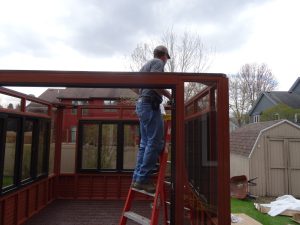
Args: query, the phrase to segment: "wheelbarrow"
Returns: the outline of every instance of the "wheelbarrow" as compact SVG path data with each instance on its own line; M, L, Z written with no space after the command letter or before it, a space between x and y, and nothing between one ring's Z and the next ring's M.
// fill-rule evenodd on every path
M249 180L247 178L245 175L241 175L239 176L235 176L230 179L230 185L231 197L239 199L251 198L255 198L254 196L249 193L248 186L256 186L256 183L253 182L254 180L258 178L258 177L253 178Z

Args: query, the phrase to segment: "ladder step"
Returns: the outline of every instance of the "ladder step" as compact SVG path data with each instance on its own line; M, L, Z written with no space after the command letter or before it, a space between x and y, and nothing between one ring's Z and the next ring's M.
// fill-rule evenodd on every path
M191 211L191 209L186 207L184 207L184 210L189 211ZM172 204L168 201L166 201L164 202L168 205L170 205Z
M147 218L140 215L136 213L131 211L128 211L124 213L124 216L140 224L145 225L150 225L150 221L151 223L150 219Z
M167 164L171 164L171 161L169 160L165 162L167 162ZM160 162L158 162L157 161L156 166L160 166Z
M169 181L164 181L165 184L170 185L171 185L171 182Z
M150 193L143 190L141 190L134 188L130 188L133 190L140 193L153 197L155 197L155 193Z

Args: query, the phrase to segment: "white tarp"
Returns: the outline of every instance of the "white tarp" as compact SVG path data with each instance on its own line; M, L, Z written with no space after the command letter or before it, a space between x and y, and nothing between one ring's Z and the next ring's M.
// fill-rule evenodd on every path
M268 204L261 204L261 206L268 207L270 207L270 211L267 213L271 216L275 216L278 215L287 210L292 210L299 211L300 213L300 200L298 200L292 196L290 195L285 195L278 197L276 200Z

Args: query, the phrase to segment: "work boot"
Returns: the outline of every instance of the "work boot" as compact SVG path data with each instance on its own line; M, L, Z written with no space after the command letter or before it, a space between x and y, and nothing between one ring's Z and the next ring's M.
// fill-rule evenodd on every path
M135 182L133 185L133 188L140 190L143 190L149 193L155 193L156 189L155 185L152 182L148 181L146 182L142 182L144 183L139 182Z

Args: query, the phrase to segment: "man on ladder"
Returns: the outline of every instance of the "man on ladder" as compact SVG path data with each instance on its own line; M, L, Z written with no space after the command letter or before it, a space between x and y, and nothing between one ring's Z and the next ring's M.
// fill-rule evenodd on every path
M147 225L157 225L160 205L164 210L165 225L167 222L168 216L165 201L164 179L168 154L168 149L165 145L164 140L164 125L163 118L160 107L163 95L170 99L171 99L171 95L167 90L161 89L143 89L134 91L140 95L136 105L136 111L140 121L140 128L141 138L136 166L133 174L133 178L121 217L119 225L125 225L128 218L140 224ZM167 48L164 46L157 46L154 50L154 58L146 63L141 69L140 72L164 72L164 67L168 59L170 59ZM138 192L154 197L152 208L151 218L144 217L130 210L136 192ZM157 183L156 186L151 182L150 177L151 172L155 167L159 157L160 154L160 164ZM167 128L165 135L169 137L169 131Z
M163 148L163 120L160 108L160 104L162 103L162 97L163 95L170 99L171 99L171 95L166 89L142 89L136 92L140 95L136 105L136 110L140 123L140 132L141 136L136 165L133 175L132 187L139 190L143 190L150 193L154 193L156 189L155 185L150 181L149 177L157 162L159 155ZM150 60L141 68L140 72L164 72L164 67L167 61L170 58L167 47L161 45L154 48L154 58Z

